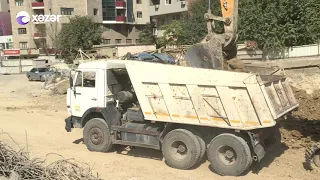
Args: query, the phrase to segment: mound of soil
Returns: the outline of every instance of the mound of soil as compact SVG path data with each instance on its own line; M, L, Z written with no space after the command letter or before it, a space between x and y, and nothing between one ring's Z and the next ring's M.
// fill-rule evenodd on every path
M320 90L316 90L311 94L307 94L307 92L305 90L299 89L292 87L293 91L294 89L294 94L299 103L299 107L298 110L292 112L293 117L297 119L308 120L320 120Z
M290 148L303 148L308 147L315 142L319 142L320 140L320 121L316 121L298 120L291 118L293 119L289 119L281 121L280 120L281 129L280 129L282 137L282 142L287 146Z

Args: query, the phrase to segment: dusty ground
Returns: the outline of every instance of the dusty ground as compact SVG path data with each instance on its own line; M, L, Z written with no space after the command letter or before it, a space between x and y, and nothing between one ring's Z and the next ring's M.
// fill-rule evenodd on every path
M86 162L93 166L93 171L98 172L103 179L139 180L162 179L160 180L183 179L187 180L194 179L208 180L213 179L225 180L234 179L252 180L257 178L264 179L297 179L313 180L320 179L320 173L306 171L303 166L304 156L304 149L289 148L285 145L266 156L260 164L253 167L246 175L237 178L231 177L222 177L217 175L210 171L208 162L203 163L200 167L192 170L185 171L173 169L165 165L160 152L153 150L138 148L128 151L105 153L97 153L89 152L81 141L82 135L82 131L77 129L68 134L64 129L64 119L67 115L65 107L65 100L64 96L46 94L41 92L40 88L42 83L38 82L28 82L24 75L14 75L6 76L0 75L0 127L4 132L8 132L17 142L21 147L28 147L31 157L45 158L48 153L57 153L62 155L67 158L74 158L78 160ZM298 131L303 136L293 123L287 123L285 131L291 132ZM0 134L0 140L13 144L6 134ZM286 144L290 146L290 141L294 142L296 138L287 136Z

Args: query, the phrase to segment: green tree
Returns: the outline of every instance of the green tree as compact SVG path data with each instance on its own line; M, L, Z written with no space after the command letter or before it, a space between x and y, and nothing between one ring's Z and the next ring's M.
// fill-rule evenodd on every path
M92 48L94 44L99 44L101 41L102 29L100 25L94 22L92 18L88 16L77 16L70 18L70 22L62 27L60 32L59 33L57 39L57 43L58 49L66 51L70 53L70 54L75 52L79 49L88 50Z
M140 43L145 44L154 44L156 43L156 39L153 33L154 28L155 26L153 22L150 23L149 22L140 34L139 33Z
M277 52L279 52L285 47L300 45L304 45L318 42L320 38L320 15L319 11L320 7L320 0L239 0L239 7L238 30L239 37L238 42L243 42L249 40L256 41L261 49ZM208 8L208 0L199 0L190 5L188 12L184 13L179 23L181 27L182 31L177 31L175 35L178 39L175 43L189 45L199 43L207 34L206 22L204 18L204 13L206 13ZM212 0L212 4L211 8L214 15L221 16L221 11L220 0ZM223 23L215 21L216 29L216 33L223 33ZM172 26L167 26L168 31L171 31ZM165 42L163 39L159 42Z
M162 47L166 45L181 45L183 44L182 39L183 41L182 35L184 31L184 30L180 21L175 20L170 24L161 26L161 30L165 30L164 31L163 37L157 39L157 45L161 47Z

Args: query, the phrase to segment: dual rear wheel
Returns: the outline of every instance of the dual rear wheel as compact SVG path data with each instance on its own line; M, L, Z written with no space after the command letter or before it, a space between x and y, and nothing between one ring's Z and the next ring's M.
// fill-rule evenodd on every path
M212 168L217 174L231 176L237 176L241 174L251 166L252 158L249 146L244 139L236 135L227 133L221 134L212 139L207 147L201 135L201 134L196 131L183 129L176 129L169 132L164 138L162 145L162 153L168 166L178 169L182 169L184 170L189 169L200 163L203 159L206 152ZM103 119L97 118L92 119L85 125L83 133L84 138L84 142L90 151L105 152L110 150L113 146L108 124Z
M233 134L224 133L224 134L219 135L212 139L208 146L207 151L208 158L211 164L212 169L218 174L223 175L233 176L237 176L241 174L251 166L252 160L251 152L249 146L246 141L242 138ZM174 168L181 169L189 169L202 161L205 155L206 147L202 137L197 133L193 133L190 131L183 129L177 129L168 133L165 137L162 145L162 149L163 155L168 165Z

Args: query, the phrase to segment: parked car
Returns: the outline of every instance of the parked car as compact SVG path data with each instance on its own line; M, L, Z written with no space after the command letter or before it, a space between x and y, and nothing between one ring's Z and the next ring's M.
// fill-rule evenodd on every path
M35 68L31 69L28 73L27 71L27 77L29 80L30 81L36 80L45 81L45 77L48 76L55 74L56 73L49 68L44 67L42 68Z

